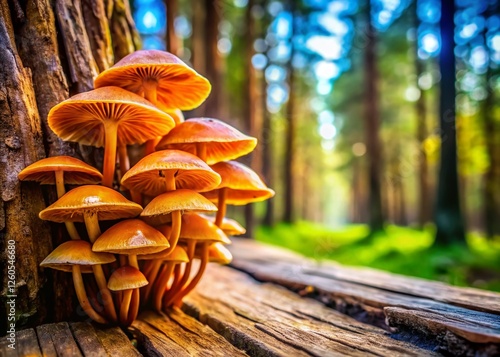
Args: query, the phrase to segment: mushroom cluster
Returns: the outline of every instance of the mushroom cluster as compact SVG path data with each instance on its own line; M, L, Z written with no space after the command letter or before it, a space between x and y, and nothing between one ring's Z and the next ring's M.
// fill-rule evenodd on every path
M227 265L233 258L224 245L231 243L227 235L245 234L245 229L235 221L224 217L227 204L242 205L267 199L275 195L251 169L233 160L249 153L256 147L257 140L244 134L220 120L209 118L183 119L182 110L191 110L202 104L211 91L210 82L167 51L143 50L131 54L96 77L94 90L76 95L52 107L48 117L49 127L63 140L104 148L103 172L73 157L62 156L43 159L27 167L19 173L19 179L56 185L58 200L39 213L41 219L65 224L70 240L60 245L41 262L42 267L71 272L77 297L82 308L89 317L98 323L128 326L133 322L141 308L152 308L161 311L180 306L184 297L197 286L209 261ZM131 168L128 154L128 145L144 144L144 156ZM102 221L112 221L105 225L108 229L101 231ZM66 193L66 184L75 187Z

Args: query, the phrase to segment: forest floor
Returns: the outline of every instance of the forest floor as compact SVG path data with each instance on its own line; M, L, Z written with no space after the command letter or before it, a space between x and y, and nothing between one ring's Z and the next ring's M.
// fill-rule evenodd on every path
M476 233L468 233L467 238L467 245L453 245L445 248L433 246L434 229L430 226L422 230L390 225L382 232L375 234L370 240L364 239L368 234L368 227L364 225L349 225L337 230L306 222L299 222L293 225L279 224L274 227L262 227L257 231L256 239L263 242L288 248L317 260L333 260L346 265L371 267L400 274L445 282L453 285L466 286L496 291L500 291L500 237L494 240L488 240Z

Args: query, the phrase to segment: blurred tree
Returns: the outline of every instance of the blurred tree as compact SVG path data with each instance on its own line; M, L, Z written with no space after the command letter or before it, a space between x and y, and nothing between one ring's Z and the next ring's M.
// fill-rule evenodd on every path
M222 103L222 93L224 84L222 76L222 60L220 52L218 51L219 27L223 11L223 5L222 0L204 0L205 8L205 26L203 30L205 37L205 51L206 76L212 84L212 90L204 105L204 116L216 118L220 118Z
M173 54L179 56L182 48L182 43L178 37L175 31L175 21L177 14L178 9L178 5L177 0L165 0L167 12L166 44L166 49Z
M441 39L441 51L439 57L439 67L441 72L439 113L440 117L441 154L439 172L439 176L435 217L435 221L437 230L435 244L440 245L445 245L457 242L465 242L464 225L461 212L458 182L456 126L456 118L455 99L456 95L455 84L456 79L454 45L454 21L455 7L454 0L442 0L440 25Z
M368 165L369 195L369 213L370 217L369 221L370 229L372 233L383 229L384 222L384 218L382 206L381 181L381 175L380 171L383 164L382 157L381 146L379 136L379 103L378 82L379 80L377 67L376 48L376 31L372 23L371 1L368 0L366 8L367 23L366 30L366 45L364 55L365 93L365 104L364 125Z

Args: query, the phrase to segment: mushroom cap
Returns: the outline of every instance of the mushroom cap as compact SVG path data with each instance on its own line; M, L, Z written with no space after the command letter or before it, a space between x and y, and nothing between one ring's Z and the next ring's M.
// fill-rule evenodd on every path
M56 182L54 171L64 171L64 183L75 185L94 184L99 183L102 179L102 174L95 168L78 159L68 156L56 156L39 160L22 170L18 175L19 180L34 181L40 182L42 184L55 184Z
M194 109L204 102L212 89L209 81L172 54L164 51L154 50L140 50L132 53L123 58L112 67L104 71L96 78L94 83L96 88L107 86L118 86L136 94L143 95L144 91L143 84L144 80L152 80L157 82L157 100L167 110L177 109L186 110Z
M158 259L167 262L173 262L177 263L190 262L186 252L184 248L178 245L177 245L172 252L168 253L168 251L164 250L160 252L151 254L138 255L137 258L139 260L154 260Z
M120 291L141 288L149 283L143 273L137 269L133 267L129 266L123 266L114 271L109 278L107 287L108 286L109 290L114 291Z
M178 190L167 192L156 197L146 206L140 216L146 222L152 225L159 225L171 221L169 214L174 211L191 212L213 212L217 211L217 207L205 197L198 193L187 189L178 189Z
M206 219L202 216L195 213L185 213L182 217L181 229L179 239L183 241L190 240L209 242L220 242L226 244L230 244L231 242L220 228L219 228L213 223Z
M170 246L166 237L160 232L139 219L131 219L117 223L100 235L91 248L95 252L104 252L127 255L148 254L155 253L164 250Z
M266 186L259 176L250 168L236 161L230 161L226 162L220 162L211 166L213 170L220 174L221 178L221 183L217 188L227 188L226 203L234 205L244 205L250 203L263 201L274 196L275 192ZM203 195L215 203L218 199L218 190L207 192Z
M164 108L161 104L158 104L157 107L162 110L166 112L167 114L171 116L174 121L176 125L176 126L184 122L185 120L183 113L180 109L169 110Z
M192 118L178 125L167 134L156 146L157 149L176 149L186 151L194 154L196 149L196 143L204 143L206 147L206 162L210 165L222 161L232 160L249 153L253 151L257 144L257 139L246 135L242 133L233 127L219 120L210 118Z
M199 192L208 191L216 188L220 182L220 176L215 172L204 162L194 155L178 150L163 150L151 154L143 158L126 173L121 180L121 184L127 188L151 196L156 196L166 192L166 185L164 175L164 171L170 171L175 173L176 188L184 188Z
M112 220L124 218L131 218L139 215L142 211L142 207L134 202L128 200L118 192L108 187L96 185L86 185L70 190L50 206L40 212L39 217L42 219L61 223L66 221L75 222L83 222L85 213L89 213L97 215L98 220Z
M233 219L226 217L224 217L220 228L223 230L226 235L231 236L241 235L246 233L246 230L240 223ZM204 217L213 222L215 222L215 217L209 216L204 216Z
M40 266L46 268L50 268L67 272L72 272L72 265L80 265L82 273L92 273L92 265L113 263L116 259L112 254L106 253L96 253L92 251L92 247L89 242L81 240L72 240L63 243L55 249L41 262Z
M117 134L118 143L122 145L129 144L141 144L148 140L165 135L175 126L174 120L166 113L158 109L148 101L141 97L118 87L103 87L91 91L78 94L58 104L51 109L48 116L49 127L63 140L77 142L98 147L104 146L106 124L116 123L118 125Z
M227 264L231 263L233 257L230 251L221 243L214 243L209 246L209 262L212 262L222 264ZM202 253L202 247L198 245L196 246L194 258L197 259L201 259Z

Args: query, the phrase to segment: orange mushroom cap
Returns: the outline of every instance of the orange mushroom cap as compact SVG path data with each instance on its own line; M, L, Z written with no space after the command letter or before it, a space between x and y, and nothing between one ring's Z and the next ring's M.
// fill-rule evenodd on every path
M184 189L180 189L168 192L155 197L144 209L140 216L146 222L153 225L158 225L166 223L170 221L169 214L174 211L189 212L213 212L217 211L217 207L205 197L200 194L190 190Z
M82 273L92 273L92 265L106 264L114 262L116 259L113 254L105 253L96 253L92 251L91 243L81 240L72 240L63 243L55 249L41 262L40 266L46 268L50 268L67 272L72 272L72 265L80 265Z
M92 249L95 252L105 252L117 254L132 255L157 253L169 247L170 245L167 239L162 233L140 220L136 219L131 219L117 223L102 234L99 237L93 244Z
M146 278L142 272L135 268L130 266L123 266L112 273L110 277L107 285L110 291L120 291L127 290L136 289L140 288L149 284Z
M55 184L56 182L54 171L64 171L64 183L75 185L94 184L99 183L102 179L102 175L98 170L78 159L68 156L56 156L42 159L30 165L21 171L18 176L19 180L36 181L42 184Z
M219 263L220 264L229 264L232 260L232 255L228 249L224 245L220 243L214 243L209 246L209 253L208 251L209 258L209 262ZM201 246L196 246L194 258L197 259L201 259L202 255L202 251Z
M246 233L246 230L240 223L233 219L226 217L224 217L222 223L220 227L224 232L226 235L231 236L241 235ZM207 219L213 222L215 222L215 217L209 216L203 216Z
M107 187L95 185L86 185L70 190L54 203L40 212L39 217L42 219L57 222L63 222L67 221L76 222L84 222L84 213L89 212L95 213L99 220L111 220L123 218L131 218L140 214L142 210L141 206L133 202L128 200L118 192Z
M184 248L178 245L170 252L167 250L165 250L157 253L140 255L136 256L138 260L157 260L155 259L171 262L179 263L190 262L186 252Z
M275 192L266 186L259 176L250 168L236 161L231 161L227 162L221 162L211 166L213 170L220 174L221 178L221 184L216 188L227 188L226 193L226 203L234 205L244 205L253 202L257 202L265 200L274 196ZM218 190L207 192L202 194L213 202L218 200Z
M48 116L49 127L63 140L77 142L98 147L104 146L105 128L107 122L118 123L117 135L118 143L122 145L142 143L168 133L175 125L174 121L169 115L158 109L142 97L118 87L105 87L78 94L58 104L51 109Z
M219 228L213 223L201 216L195 213L187 213L182 216L182 222L180 234L180 240L186 241L187 240L192 240L208 242L220 242L224 244L230 244L231 242L220 228Z
M209 95L211 88L209 81L185 64L182 60L170 53L157 50L139 50L123 58L112 67L101 73L94 81L96 88L107 86L118 86L136 94L143 95L144 90L143 85L144 81L151 80L156 82L157 100L167 110L179 109L184 110L190 110L199 106Z
M257 144L257 139L246 135L229 125L219 120L210 118L192 118L178 125L157 144L156 149L176 149L186 151L194 154L196 151L196 143L204 143L206 147L206 161L209 165L222 161L232 160L249 153L253 151Z
M127 188L151 196L156 196L165 192L165 183L164 172L169 171L175 173L176 188L184 188L200 192L212 190L218 186L220 182L220 176L215 172L204 162L194 155L178 150L165 150L153 153L143 158L122 177L121 184Z

